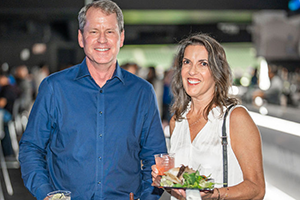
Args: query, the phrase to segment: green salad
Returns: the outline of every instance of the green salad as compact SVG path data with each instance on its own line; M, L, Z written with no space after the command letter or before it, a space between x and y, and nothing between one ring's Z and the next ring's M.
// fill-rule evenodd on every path
M208 177L205 176L200 174L198 170L194 172L183 172L180 176L176 177L169 174L171 173L164 173L167 175L163 175L161 180L160 185L163 187L186 188L205 190L209 190L213 189L215 184L214 184L213 180Z

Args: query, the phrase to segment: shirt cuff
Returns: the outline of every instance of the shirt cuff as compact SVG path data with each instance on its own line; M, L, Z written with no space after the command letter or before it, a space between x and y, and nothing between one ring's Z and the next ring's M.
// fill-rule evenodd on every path
M44 184L40 186L36 191L36 196L37 200L42 200L46 197L48 193L53 191L54 190L50 184Z
M164 190L156 187L151 186L143 190L142 194L141 195L140 200L159 200L161 195L162 195L163 191Z

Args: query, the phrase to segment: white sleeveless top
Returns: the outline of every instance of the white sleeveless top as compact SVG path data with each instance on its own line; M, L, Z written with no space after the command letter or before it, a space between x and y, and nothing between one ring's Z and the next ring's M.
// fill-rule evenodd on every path
M186 116L190 109L191 102L190 102L186 111L183 115L184 119L180 122L176 121L174 130L173 131L170 142L170 153L175 153L175 167L179 167L182 164L187 165L195 170L199 169L201 175L210 175L214 179L216 184L215 187L223 187L223 151L221 142L223 118L220 118L220 108L218 107L212 109L209 114L207 123L197 135L191 144L189 125ZM236 157L232 149L231 144L229 128L229 119L232 110L237 107L243 107L247 110L244 106L238 105L231 109L227 116L226 123L228 142L227 153L228 151L228 186L236 185L243 181L243 175Z

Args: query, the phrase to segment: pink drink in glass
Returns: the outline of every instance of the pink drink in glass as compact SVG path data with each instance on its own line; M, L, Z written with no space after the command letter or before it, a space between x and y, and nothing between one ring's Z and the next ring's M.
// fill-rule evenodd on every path
M164 175L164 171L165 172L173 168L174 168L175 162L174 154L170 154L164 153L162 154L158 154L154 155L155 157L156 166L158 170L158 175Z

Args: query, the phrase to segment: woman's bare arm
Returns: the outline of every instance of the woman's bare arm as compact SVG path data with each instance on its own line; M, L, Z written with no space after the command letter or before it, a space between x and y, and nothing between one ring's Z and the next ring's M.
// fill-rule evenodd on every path
M225 187L220 189L221 197L228 195L226 199L263 199L265 192L265 183L263 169L261 138L260 133L256 125L253 121L248 112L242 107L238 107L233 110L230 116L230 130L231 144L234 152L241 167L243 174L244 181L236 186L230 187L229 186L228 191Z

